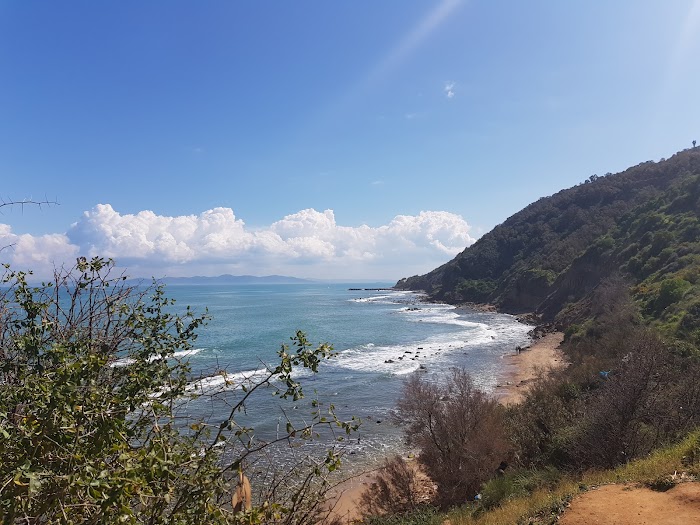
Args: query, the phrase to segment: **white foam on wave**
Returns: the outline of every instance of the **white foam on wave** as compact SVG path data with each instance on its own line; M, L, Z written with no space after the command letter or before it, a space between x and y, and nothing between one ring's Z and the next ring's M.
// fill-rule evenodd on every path
M231 373L221 371L215 374L198 379L189 383L186 389L188 392L207 393L209 394L215 391L232 390L240 389L243 387L249 388L266 377L269 372L265 369L258 369Z
M191 356L201 352L205 348L195 348L189 350L174 352L172 356L169 356L169 358L176 358L178 359ZM133 364L136 361L132 358L122 358L110 364L111 367L121 367ZM157 355L153 355L149 360L149 362L155 361L161 357Z
M348 349L340 353L335 364L341 368L359 371L385 373L395 375L405 375L420 369L422 364L426 367L448 357L451 353L475 346L482 346L494 343L497 337L488 326L472 323L471 330L433 337L425 340L398 345L377 346L370 344Z
M353 298L348 300L349 302L364 303L395 304L403 304L410 301L412 303L418 301L422 296L416 292L408 291L391 291L390 293L386 293L365 297Z
M417 322L423 322L439 324L447 324L461 326L469 328L474 328L481 327L490 328L486 323L478 323L464 319L456 311L455 307L448 305L428 305L430 306L412 307L408 307L401 310L402 313L406 313L408 321Z
M202 377L191 382L187 386L186 391L193 393L207 394L242 389L243 387L250 388L264 380L269 376L270 371L265 368L263 368L232 373L223 370L211 375ZM292 372L292 378L297 379L311 374L308 369L297 369ZM273 378L270 382L273 387L277 385Z
M462 327L463 329L404 344L383 346L369 343L342 351L335 364L342 368L356 371L382 373L394 375L405 375L420 369L422 364L427 369L441 361L449 360L451 354L476 347L486 349L496 346L500 347L521 344L530 327L513 323L509 319L499 322L497 318L482 322L471 321L458 314L451 305L422 305L419 309L409 308L402 309L400 313L406 313L409 320L419 322L446 324Z
M202 348L194 348L192 349L183 351L175 352L172 357L178 358L183 357L189 357L195 355L204 350L206 349Z

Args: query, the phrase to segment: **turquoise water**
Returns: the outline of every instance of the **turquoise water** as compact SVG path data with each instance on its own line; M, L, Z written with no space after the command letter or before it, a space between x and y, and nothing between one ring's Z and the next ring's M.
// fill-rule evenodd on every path
M215 422L228 418L231 403L241 395L240 384L244 378L256 375L266 364L275 365L277 350L298 330L303 330L312 343L330 342L338 355L323 364L318 375L303 373L298 378L304 385L306 397L302 401L281 403L268 391L262 391L237 420L254 427L259 438L273 440L288 418L297 423L309 418L311 399L318 398L324 407L333 402L340 417L358 416L364 423L349 445L354 456L366 462L401 446L401 430L390 421L389 414L400 394L404 379L414 372L423 373L428 380L441 381L452 367L466 367L478 384L488 390L494 388L503 365L503 356L527 342L528 326L519 323L510 315L458 311L453 306L425 303L421 295L411 292L377 291L350 291L350 287L382 287L389 283L316 284L197 286L168 285L166 295L177 300L177 308L189 305L200 313L208 308L211 321L201 329L193 351L188 357L195 377L193 388L216 395L213 401L207 396L187 407L191 414ZM225 369L234 385L226 385L218 371Z

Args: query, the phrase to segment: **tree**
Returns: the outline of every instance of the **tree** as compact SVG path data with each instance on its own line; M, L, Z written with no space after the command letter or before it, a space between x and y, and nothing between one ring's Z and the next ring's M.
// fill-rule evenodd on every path
M509 447L505 437L503 409L498 403L476 387L467 371L455 369L445 385L431 383L417 375L408 380L397 406L396 420L405 426L405 434L408 444L417 446L421 450L418 459L428 475L437 485L437 503L444 507L465 502L476 494L482 483L495 474L498 466L507 456Z
M0 299L0 516L2 523L318 523L329 516L322 503L330 485L326 475L340 465L339 451L331 446L321 458L305 460L283 472L249 511L234 512L229 501L244 465L272 445L255 438L253 431L238 424L236 415L250 405L257 390L271 386L280 398L302 398L302 386L292 377L295 369L302 366L316 372L321 361L330 357L333 349L326 343L313 348L301 331L292 338L292 349L283 344L277 365L268 367L264 376L239 388L223 421L193 421L187 414L188 403L201 394L192 388L190 367L174 354L189 350L206 318L187 309L183 315L175 315L161 285L145 289L129 286L124 275L115 275L112 261L80 258L73 269L56 271L53 281L34 288L27 283L27 274L6 269ZM298 427L290 420L278 442L316 439L321 428L348 434L357 424L336 419L332 406L325 414L317 407L308 423Z
M580 468L593 467L609 468L647 454L661 444L678 436L678 431L693 428L683 413L683 407L688 407L685 389L680 389L676 386L682 376L676 363L677 359L653 332L641 329L632 335L625 346L627 354L619 360L614 372L595 393L585 408L583 416L578 423L572 445L573 463Z
M373 482L362 492L360 501L364 516L375 516L387 514L399 514L415 510L419 504L417 471L400 456L396 455L385 460L382 466L377 472Z

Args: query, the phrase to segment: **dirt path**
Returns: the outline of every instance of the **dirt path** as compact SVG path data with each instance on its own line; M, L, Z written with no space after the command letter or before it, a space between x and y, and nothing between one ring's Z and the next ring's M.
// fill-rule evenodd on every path
M665 492L657 492L644 487L625 485L607 485L590 491L575 498L559 520L560 525L682 525L700 524L700 482L688 482L679 484Z

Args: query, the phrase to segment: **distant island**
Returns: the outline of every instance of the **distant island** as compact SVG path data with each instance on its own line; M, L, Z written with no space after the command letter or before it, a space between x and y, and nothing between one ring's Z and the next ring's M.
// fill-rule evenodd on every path
M223 274L225 275L212 276L174 277L166 277L159 279L159 282L171 285L210 285L233 284L307 284L315 282L314 280L298 278L288 276L272 275L265 276L237 275Z

